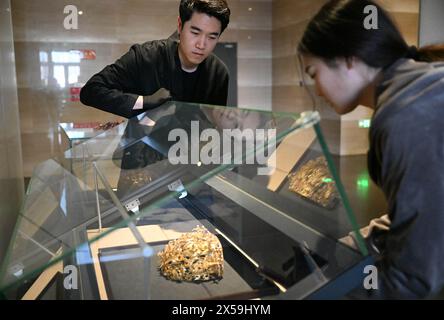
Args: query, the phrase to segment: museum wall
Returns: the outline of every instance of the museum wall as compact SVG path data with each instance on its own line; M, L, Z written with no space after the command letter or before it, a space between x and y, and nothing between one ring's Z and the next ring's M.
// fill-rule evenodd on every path
M0 0L0 108L0 268L3 260L20 210L24 192L24 186L22 170L22 158L20 144L20 130L16 80L15 73L13 39L10 4L10 0Z

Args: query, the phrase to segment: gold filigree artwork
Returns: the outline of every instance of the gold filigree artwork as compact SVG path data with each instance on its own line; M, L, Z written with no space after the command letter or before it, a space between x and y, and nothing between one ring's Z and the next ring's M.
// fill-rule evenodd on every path
M120 179L121 179L120 183L125 186L138 187L143 186L149 184L152 180L152 178L149 172L149 171L144 168L140 169L138 169L128 170L122 171Z
M289 190L309 199L314 202L326 208L331 209L335 206L339 199L339 196L336 189L334 181L330 174L326 160L324 157L319 157L309 161L300 167L298 171L289 175Z
M166 246L164 250L158 253L160 264L159 268L163 276L170 280L177 281L185 281L189 282L217 280L222 279L224 267L224 262L222 246L218 238L203 227L197 226L192 232L183 234L180 238L170 241Z
M95 130L108 130L113 128L119 125L125 121L122 120L120 121L112 121L104 123L101 123L97 125L94 129Z

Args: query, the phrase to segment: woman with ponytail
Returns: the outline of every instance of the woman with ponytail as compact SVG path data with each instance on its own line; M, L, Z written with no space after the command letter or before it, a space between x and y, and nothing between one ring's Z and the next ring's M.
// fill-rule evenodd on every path
M373 1L361 0L333 0L326 3L308 25L298 48L306 73L313 78L318 94L324 97L339 114L351 113L359 104L375 109L369 136L368 169L372 178L385 194L388 204L388 216L390 224L388 229L374 229L365 240L371 252L375 255L378 272L378 290L357 289L354 293L355 297L383 299L413 299L433 297L444 288L444 45L433 45L421 48L408 45L387 12ZM369 6L377 9L377 28L367 28L365 21Z

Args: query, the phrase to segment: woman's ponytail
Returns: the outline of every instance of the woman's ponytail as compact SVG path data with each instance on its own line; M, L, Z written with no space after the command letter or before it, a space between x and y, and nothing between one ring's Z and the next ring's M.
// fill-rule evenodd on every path
M434 45L430 45L422 47L418 49L415 57L412 57L414 60L424 62L429 62L444 61L444 44L436 44Z

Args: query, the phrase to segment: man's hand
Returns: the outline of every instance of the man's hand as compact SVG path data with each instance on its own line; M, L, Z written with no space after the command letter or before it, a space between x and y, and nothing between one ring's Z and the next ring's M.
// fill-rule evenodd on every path
M170 91L164 88L161 88L152 95L143 97L143 109L152 109L157 107L165 103L165 102L170 101L173 99L171 95Z

